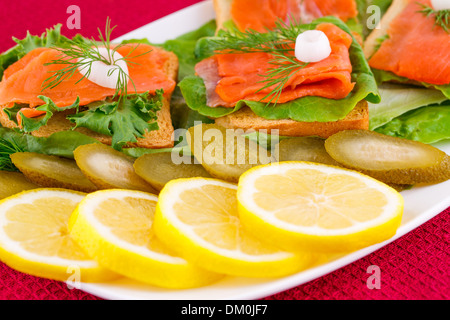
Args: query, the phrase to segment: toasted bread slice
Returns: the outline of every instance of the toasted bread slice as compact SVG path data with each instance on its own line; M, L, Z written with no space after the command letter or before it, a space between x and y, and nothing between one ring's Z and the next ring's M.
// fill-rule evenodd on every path
M364 99L348 114L346 118L333 122L300 122L288 119L278 120L268 120L256 115L250 108L246 107L232 114L219 118L215 120L216 124L220 125L226 128L232 129L255 130L255 131L266 130L269 135L274 130L278 130L277 134L284 136L318 136L323 138L327 138L332 135L340 131L345 130L360 129L369 130L369 117L368 104Z
M383 16L376 28L369 35L366 39L363 50L366 58L368 59L374 54L378 47L380 42L377 40L386 35L390 24L393 19L399 14L403 11L410 1L408 0L394 0L393 2L387 11Z
M144 133L144 138L138 138L136 143L129 144L128 147L155 148L168 148L173 147L174 143L173 138L174 129L172 125L172 121L170 111L170 104L171 94L165 94L163 100L163 105L157 114L157 122L160 129ZM74 113L74 110L67 110L61 112L55 113L46 125L35 131L31 132L32 135L38 137L47 137L56 132L71 130L75 125L65 118L69 114ZM178 73L178 59L176 55L169 51L170 57L165 66L165 69L169 77L176 81ZM86 128L80 127L74 130L94 138L105 144L111 145L113 137L98 133ZM3 127L12 128L17 128L16 124L8 118L7 114L2 109L6 106L0 107L0 122Z

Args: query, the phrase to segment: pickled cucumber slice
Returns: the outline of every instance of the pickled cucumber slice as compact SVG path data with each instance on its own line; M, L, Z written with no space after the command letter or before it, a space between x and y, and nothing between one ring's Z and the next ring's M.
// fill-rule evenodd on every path
M0 200L8 197L26 190L34 189L39 187L39 186L31 182L20 172L0 171Z
M9 155L13 163L24 175L28 180L42 187L57 188L63 188L85 192L92 192L98 189L91 181L90 182L78 167L74 160L55 156L29 152L20 152Z
M339 163L334 160L327 152L324 145L326 140L316 137L295 137L297 138L292 138L281 140L276 149L276 153L279 161L306 161L326 164L331 165L339 166Z
M359 171L386 183L405 185L412 185L420 183L438 183L450 179L450 157L444 152L432 146L419 142L393 137L370 131L362 130L349 130L347 131L342 131L328 138L325 143L325 147L330 156L345 167Z
M188 129L187 140L192 153L198 161L213 177L232 182L238 182L240 176L246 171L255 166L263 164L267 164L275 161L271 154L264 148L244 137L238 131L224 128L214 124L200 124Z
M135 159L126 155L123 153L103 144L86 144L75 149L74 154L75 160L78 166L90 181L100 189L123 189L138 190L153 193L157 192L153 187L135 173L133 166Z
M181 178L204 177L211 178L211 175L199 164L195 164L193 157L184 157L176 159L175 164L172 158L172 154L165 152L166 153L147 154L140 157L135 161L134 165L135 173L152 185L156 190L161 191L166 183L172 180Z

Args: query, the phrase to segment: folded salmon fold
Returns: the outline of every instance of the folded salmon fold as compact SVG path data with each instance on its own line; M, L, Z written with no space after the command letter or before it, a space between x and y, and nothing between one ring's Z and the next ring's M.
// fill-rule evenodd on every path
M277 85L264 88L263 75L275 67L271 63L274 57L267 53L226 53L224 54L217 54L198 63L195 68L197 75L203 79L207 92L207 104L211 107L223 106L228 107L234 107L239 100L270 102L273 97L269 95ZM349 55L349 49L353 41L350 35L332 23L323 23L317 26L317 30L323 31L330 41L332 52L329 57L319 62L306 64L306 66L295 71L290 77L276 103L283 103L307 96L318 96L333 99L344 99L353 89L355 84L351 80L352 67Z
M336 16L345 22L350 19L357 17L358 13L355 0L233 0L231 8L231 15L233 21L241 31L252 29L263 33L267 28L271 29L275 27L277 21L280 19L287 22L289 19L293 18L297 20L301 19L304 23L308 23L317 18L330 15Z
M0 108L10 107L15 103L28 105L29 108L22 109L23 114L28 117L35 117L43 114L43 112L32 109L44 103L38 96L43 95L49 98L59 107L69 106L79 97L81 106L97 101L103 100L114 95L116 90L99 86L84 77L77 70L71 78L64 79L57 87L44 89L46 80L52 75L52 73L68 66L68 64L51 64L51 62L62 58L61 51L50 48L38 48L33 50L5 70L3 78L0 84ZM152 94L159 89L163 89L166 94L170 94L174 89L176 84L174 80L169 77L166 71L166 63L170 58L169 54L161 49L144 44L127 44L117 48L117 52L127 58L130 80L128 84L128 93L141 93L148 92Z
M420 11L424 8L419 4L431 5L431 0L412 0L407 5L403 11L392 20L387 31L387 38L369 60L369 64L372 68L391 72L399 76L407 78L414 81L423 82L435 85L445 85L450 84L450 33L447 33L443 28L436 26L434 16L427 17Z

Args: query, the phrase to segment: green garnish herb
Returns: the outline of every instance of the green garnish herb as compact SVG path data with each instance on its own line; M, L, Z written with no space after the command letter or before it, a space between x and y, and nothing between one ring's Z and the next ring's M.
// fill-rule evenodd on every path
M450 10L436 10L431 7L421 3L416 3L419 5L424 9L419 11L419 12L423 14L428 18L429 17L433 17L435 21L435 26L438 26L442 28L445 32L450 33Z
M273 66L266 73L259 75L264 78L259 82L265 85L257 91L257 93L271 87L271 90L261 101L269 99L267 105L271 104L276 105L284 87L291 77L299 70L307 66L309 64L300 61L295 57L294 50L295 43L298 35L307 30L301 22L291 18L287 23L281 20L277 20L275 29L266 29L266 32L262 33L252 30L248 30L244 32L238 30L228 31L221 31L217 38L211 40L216 54L243 53L268 53L274 58L268 62Z
M163 104L163 97L164 93L162 89L156 91L155 95L150 98L148 93L128 95L127 99L112 101L105 101L98 107L67 116L68 119L76 125L74 128L79 127L86 127L96 132L104 134L112 137L112 147L119 150L129 142L136 143L138 137L143 138L146 131L158 130L157 117L157 113L161 108Z
M100 42L93 39L84 39L84 41L76 41L68 40L68 48L53 48L61 52L61 57L44 65L65 65L64 67L56 71L48 78L44 82L42 86L42 90L49 88L55 88L63 81L73 76L77 70L86 70L85 75L78 80L76 84L80 82L83 78L88 78L92 69L92 63L96 61L102 62L108 65L114 65L117 61L122 60L129 64L136 63L129 59L134 58L150 53L150 51L137 55L132 56L137 46L131 49L127 55L119 59L113 60L115 52L126 44L122 43L111 49L111 35L116 26L111 27L111 22L108 16L104 33L98 28ZM114 98L119 97L119 99L126 98L128 91L128 83L130 80L134 87L134 83L127 73L118 66L109 72L108 77L117 70L118 76ZM106 59L99 51L100 46L106 48L108 53Z
M0 171L19 171L12 162L10 156L10 155L15 153L18 152L22 152L26 151L22 149L19 145L13 138L9 139L5 138L0 138Z

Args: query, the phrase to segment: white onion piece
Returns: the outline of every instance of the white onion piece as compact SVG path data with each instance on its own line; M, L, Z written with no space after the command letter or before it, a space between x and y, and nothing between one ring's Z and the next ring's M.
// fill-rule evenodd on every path
M298 35L295 46L295 55L297 59L303 62L318 62L323 60L330 56L331 52L331 48L329 40L327 36L322 31L316 30L308 30Z
M450 0L432 0L431 2L433 9L438 11L445 10L450 10Z
M123 60L123 56L119 53L110 49L108 54L108 48L98 48L98 51L106 60L111 61L111 64L106 64L100 61L93 61L89 58L83 59L79 59L79 61L82 60L82 62L87 63L91 62L90 74L87 76L89 68L87 64L82 64L78 69L80 73L92 82L102 87L116 89L119 78L120 72L119 67L127 75L126 80L128 82L128 70L127 63ZM113 57L109 57L110 54Z

